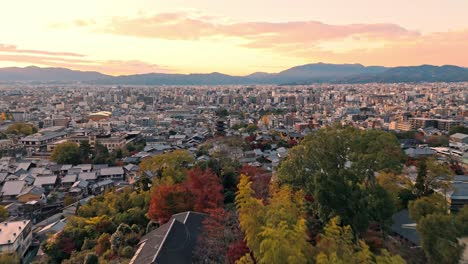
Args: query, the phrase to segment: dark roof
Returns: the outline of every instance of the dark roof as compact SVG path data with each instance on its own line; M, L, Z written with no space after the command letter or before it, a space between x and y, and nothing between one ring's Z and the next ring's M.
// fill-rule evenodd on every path
M415 244L416 245L420 245L420 239L418 234L417 233L416 228L412 228L406 227L403 225L408 225L415 224L415 221L410 218L409 213L407 209L405 209L398 212L392 216L393 222L392 227L391 225L391 230L407 240Z
M456 182L452 184L453 189L453 193L451 195L451 199L454 200L468 200L468 183L460 182Z
M138 249L130 263L139 264L192 263L192 252L196 244L198 235L201 233L203 219L208 215L189 211L189 212L180 213L172 216L168 222L157 229L149 233L141 239Z
M455 175L453 181L454 182L461 182L468 183L468 175Z

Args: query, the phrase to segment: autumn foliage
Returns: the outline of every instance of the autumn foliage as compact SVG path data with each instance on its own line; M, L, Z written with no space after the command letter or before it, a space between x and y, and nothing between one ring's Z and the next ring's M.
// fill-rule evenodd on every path
M229 249L226 258L226 263L231 264L235 264L237 260L238 260L248 253L249 253L249 249L246 244L244 240L240 240L233 242L229 247Z
M265 200L267 199L269 188L269 182L270 184L272 174L264 169L260 167L261 168L248 165L244 165L239 171L240 174L244 175L249 176L252 182L252 186L251 186L254 192L254 196L257 198Z
M222 186L217 176L210 169L204 170L197 168L187 171L188 178L179 184L161 184L155 188L151 195L151 201L148 214L151 219L162 224L168 221L173 214L193 210L199 212L209 212L209 210L219 208L222 204L223 199L222 190Z
M169 185L163 184L158 186L155 190L151 195L151 202L149 208L148 214L151 219L160 223L164 223L168 221L172 215L178 213L192 210L194 205L193 204L192 195L186 187L179 184Z
M215 209L221 206L223 201L222 189L223 189L218 177L210 169L206 170L203 170L199 168L195 168L188 172L188 179L183 184L189 191L193 195L194 201L194 210L198 212L207 212L211 209Z

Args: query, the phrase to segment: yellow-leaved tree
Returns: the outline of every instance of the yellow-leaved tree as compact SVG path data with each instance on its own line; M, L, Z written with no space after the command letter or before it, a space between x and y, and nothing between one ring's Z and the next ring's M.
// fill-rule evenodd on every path
M325 227L323 234L320 235L316 248L316 264L341 264L366 263L389 264L402 264L407 263L398 255L390 255L387 250L382 250L381 255L375 256L370 250L368 246L363 240L358 240L356 244L353 239L353 232L350 226L341 226L339 217L333 217Z
M312 259L313 248L308 239L304 207L304 196L302 192L293 192L288 186L280 187L273 187L271 197L265 206L260 199L253 198L254 192L251 187L252 183L247 175L241 175L236 198L236 204L239 216L240 226L245 235L246 243L252 252L257 263L310 263ZM246 255L240 260L244 261L248 260L252 256Z
M176 150L171 152L166 153L149 158L144 159L140 165L140 172L150 171L156 175L156 179L160 182L169 183L169 184L182 182L186 177L187 166L194 162L194 158L188 151L184 150Z

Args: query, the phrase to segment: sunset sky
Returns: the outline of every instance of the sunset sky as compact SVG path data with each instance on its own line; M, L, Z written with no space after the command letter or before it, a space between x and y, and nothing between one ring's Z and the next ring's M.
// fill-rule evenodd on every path
M440 65L451 64L468 67L468 0L248 0L15 0L2 0L0 11L0 67L37 65L85 70L94 70L113 75L155 72L180 73L205 73L214 71L238 75L248 74L256 71L277 72L292 66L317 62L340 63L355 63L390 66L430 64Z

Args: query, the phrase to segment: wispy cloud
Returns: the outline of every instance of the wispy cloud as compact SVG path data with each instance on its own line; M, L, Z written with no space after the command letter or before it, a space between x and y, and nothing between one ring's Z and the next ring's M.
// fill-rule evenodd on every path
M344 38L355 35L364 36L368 38L378 39L399 38L419 35L417 31L408 30L395 24L384 23L380 24L331 25L316 21L270 22L250 22L228 23L213 17L189 13L180 12L176 13L164 13L151 16L129 17L114 17L100 28L104 32L114 34L148 38L155 38L175 40L193 40L217 37L236 37L248 40L251 47L264 48L273 46L277 43L313 43L325 40Z
M124 74L149 73L152 72L171 72L171 69L160 65L137 60L93 60L82 54L66 52L55 52L40 50L36 50L20 49L13 45L0 44L0 61L7 61L15 63L29 64L52 67L62 67L79 70L92 71L97 71L115 75Z
M0 44L0 52L17 53L23 54L42 55L60 56L75 57L85 57L85 55L76 53L66 52L55 52L39 50L19 49L18 47L14 45Z

